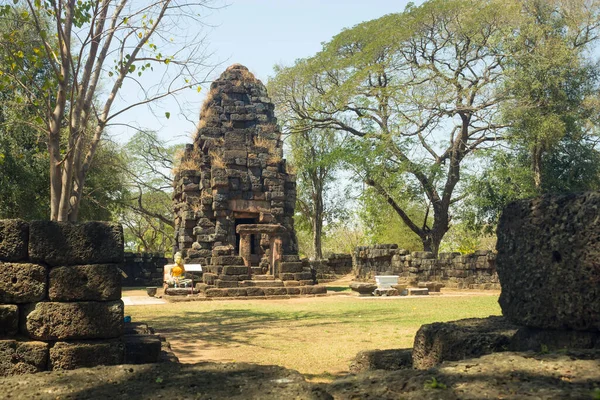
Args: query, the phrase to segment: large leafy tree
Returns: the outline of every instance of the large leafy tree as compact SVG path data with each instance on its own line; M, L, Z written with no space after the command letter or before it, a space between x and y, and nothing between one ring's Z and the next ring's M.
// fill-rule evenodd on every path
M331 223L343 213L343 200L339 195L339 191L334 191L333 187L337 181L336 176L342 161L342 140L337 132L330 130L320 131L299 129L290 133L291 160L296 168L297 176L297 192L296 210L302 220L297 226L307 225L312 235L312 257L318 260L323 258L322 244L324 223L327 222Z
M70 0L21 0L0 7L1 18L11 21L12 27L22 27L36 35L37 45L27 52L17 29L4 35L0 44L7 57L0 66L1 84L19 92L20 98L41 110L40 120L48 154L50 189L50 218L58 221L77 220L88 174L106 129L121 114L135 107L150 104L188 88L198 88L204 76L205 64L203 37L189 29L201 25L200 16L210 0L187 2L172 0L155 0L150 2L127 0L74 1ZM38 80L34 72L46 65L50 73L49 79ZM118 96L125 90L129 92L127 96ZM149 81L140 80L149 74Z
M0 47L0 64L4 68L13 69L12 76L15 80L12 85L0 84L0 218L49 219L49 172L48 167L49 159L43 128L43 110L35 100L42 97L44 88L52 87L53 76L50 64L41 59L26 58L25 54L34 54L42 45L42 40L35 32L11 18L0 18L0 34L3 41ZM99 144L96 159L96 168L88 175L88 184L82 193L80 218L86 220L95 219L106 220L111 218L124 189L122 175L116 162L119 152L117 146L107 140ZM46 27L46 18L39 22ZM22 70L16 67L17 62L22 64ZM3 76L4 69L0 69L0 76Z
M524 0L523 11L527 17L520 26L519 34L507 42L507 47L513 55L510 59L506 71L506 89L512 96L502 107L503 117L510 127L507 136L514 148L530 153L528 159L532 173L533 183L538 193L557 191L554 184L543 180L552 178L552 169L564 166L565 159L575 147L589 148L590 138L597 136L595 123L598 116L598 67L589 59L590 47L597 40L600 33L600 2L584 0ZM582 186L575 185L573 190Z
M337 35L314 57L299 61L292 67L282 70L276 77L278 90L272 94L277 103L293 110L298 120L316 127L340 130L360 138L362 147L369 146L378 153L379 174L366 173L363 180L386 200L402 220L421 240L425 249L437 253L441 240L450 227L450 207L460 199L456 191L465 159L474 151L498 140L498 132L502 127L497 118L498 105L505 99L505 93L499 90L506 54L500 39L510 34L519 15L519 7L499 1L434 0L417 7L410 7L404 13L388 15L376 20L360 24ZM424 215L432 215L432 222L415 221L385 184L390 175L418 188ZM317 98L306 96L307 91L321 94Z
M597 36L598 2L585 0L563 1L431 0L418 7L410 6L403 12L360 24L337 35L314 57L297 61L295 65L279 72L273 85L277 90L271 92L277 104L292 110L298 122L321 128L341 130L355 136L357 154L369 154L369 164L359 163L363 181L381 195L401 219L422 241L424 249L437 253L442 239L451 226L453 207L468 195L463 179L469 170L476 171L473 154L484 152L509 138L530 151L532 171L542 168L536 159L565 138L576 141L594 120L594 104L584 95L595 90L589 83L594 74L585 62L586 48ZM411 215L406 207L419 202L422 212ZM408 203L399 198L403 186L412 198Z

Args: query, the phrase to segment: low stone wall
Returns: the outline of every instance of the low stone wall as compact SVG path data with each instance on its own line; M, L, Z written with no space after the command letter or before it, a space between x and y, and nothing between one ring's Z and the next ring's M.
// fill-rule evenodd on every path
M123 321L124 307L121 298L121 276L119 268L123 260L123 228L118 224L93 222L81 224L60 223L47 221L36 221L29 223L19 220L0 220L0 376L43 371L118 364L124 362L125 350L123 339L124 325Z
M124 255L124 263L122 268L126 275L122 282L122 286L144 286L162 286L163 282L163 276L164 266L172 262L162 254L156 253L136 253L126 252Z
M435 281L444 283L446 287L456 288L485 289L501 289L495 267L495 254L490 251L477 251L471 254L463 255L459 253L440 253L438 259L430 252L409 252L408 250L400 249L394 244L383 244L371 246L361 246L356 248L353 254L353 272L357 279L364 281L373 280L376 275L398 275L402 280L412 282L424 282Z
M326 259L314 261L309 261L311 268L316 271L316 277L320 282L324 282L334 280L341 276L346 275L352 272L352 255L348 254L332 254Z

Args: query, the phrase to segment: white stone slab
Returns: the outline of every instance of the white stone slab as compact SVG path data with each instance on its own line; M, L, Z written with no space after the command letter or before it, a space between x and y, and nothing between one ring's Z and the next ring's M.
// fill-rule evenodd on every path
M398 284L398 280L399 276L395 275L382 275L378 276L375 276L376 283L378 287L378 289L392 289L392 285L394 285Z
M165 300L153 297L147 296L126 296L121 298L125 306L132 306L149 305L153 305L168 304Z

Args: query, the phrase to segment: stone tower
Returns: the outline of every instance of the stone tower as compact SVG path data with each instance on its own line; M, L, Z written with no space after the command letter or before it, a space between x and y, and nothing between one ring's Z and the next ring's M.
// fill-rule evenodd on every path
M176 250L184 252L186 262L217 266L243 263L252 274L269 274L278 276L282 271L277 265L283 262L293 262L299 264L293 218L296 195L295 176L287 172L283 154L281 136L274 113L274 106L268 97L265 86L242 65L236 64L226 69L211 85L209 94L202 108L198 128L193 145L187 145L179 169L175 175L175 190L174 194Z

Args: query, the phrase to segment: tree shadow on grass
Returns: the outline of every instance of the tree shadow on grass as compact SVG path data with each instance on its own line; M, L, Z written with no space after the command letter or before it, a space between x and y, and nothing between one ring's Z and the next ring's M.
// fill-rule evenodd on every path
M371 326L375 327L379 324L388 325L393 321L400 326L413 324L410 315L406 316L400 315L397 309L376 308L372 313L367 310L346 310L339 312L323 312L316 310L304 311L259 311L255 309L240 308L238 309L222 309L203 312L199 311L183 311L168 315L155 316L145 321L168 339L176 342L175 350L180 357L195 351L213 349L224 346L252 346L258 348L268 349L272 348L267 340L260 340L264 336L269 334L264 332L270 328L279 329L304 329L320 328L324 330L334 331L341 326L356 325L357 330L365 329Z
M163 334L170 340L177 340L184 343L177 346L177 350L187 350L196 349L198 341L203 342L205 348L227 345L249 345L257 347L268 348L268 344L260 344L259 336L263 335L263 330L272 327L284 327L288 324L298 321L302 321L302 326L330 326L340 321L332 321L330 317L319 313L309 312L295 312L291 313L279 312L270 313L247 309L236 309L234 310L216 310L205 312L188 311L168 316L158 316L147 321L159 333Z

